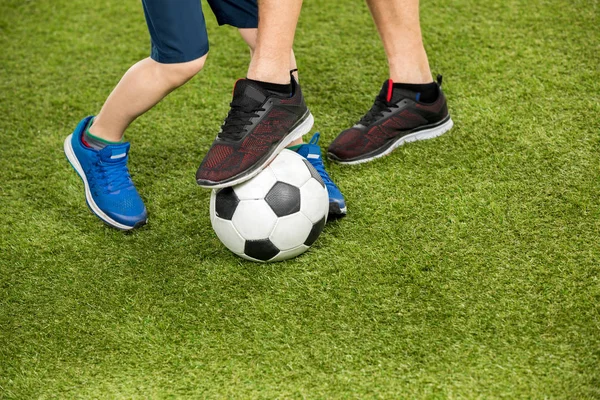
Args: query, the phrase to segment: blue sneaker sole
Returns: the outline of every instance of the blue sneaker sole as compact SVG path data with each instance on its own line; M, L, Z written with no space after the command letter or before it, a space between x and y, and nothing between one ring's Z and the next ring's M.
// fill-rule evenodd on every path
M68 161L83 181L85 189L85 198L88 206L93 213L105 223L114 228L127 231L145 225L148 219L138 222L132 226L131 226L120 223L111 218L100 209L93 199L86 176L74 152L71 144L72 134L71 134L64 140L64 151Z

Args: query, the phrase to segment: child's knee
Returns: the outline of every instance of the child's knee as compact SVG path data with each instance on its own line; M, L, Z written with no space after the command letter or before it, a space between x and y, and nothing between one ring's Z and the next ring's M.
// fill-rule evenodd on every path
M165 77L171 82L173 86L181 86L195 76L199 72L201 71L204 66L207 57L207 53L204 56L188 62L169 64L160 64L160 67Z
M255 49L257 40L257 29L255 28L240 28L238 30L244 41L246 42L250 49L250 52L253 53Z

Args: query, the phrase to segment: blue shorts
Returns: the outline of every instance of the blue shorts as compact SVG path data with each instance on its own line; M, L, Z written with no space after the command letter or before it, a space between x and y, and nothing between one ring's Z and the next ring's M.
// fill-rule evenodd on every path
M142 0L146 20L150 34L152 47L151 56L155 61L162 63L179 63L191 61L201 57L208 52L209 46L205 20L202 9L200 0ZM258 28L258 11L257 0L207 0L220 25L227 24L239 28Z

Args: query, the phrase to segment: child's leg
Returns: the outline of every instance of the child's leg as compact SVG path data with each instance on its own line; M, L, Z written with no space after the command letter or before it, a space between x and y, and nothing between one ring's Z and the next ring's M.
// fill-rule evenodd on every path
M179 0L175 1L155 0L142 0L143 7L152 43L151 57L141 61L130 68L108 98L89 131L93 135L109 141L120 141L125 130L132 121L155 105L169 93L186 82L202 69L208 50L208 41L204 17L199 0Z
M199 0L142 0L152 44L151 58L144 59L130 68L110 95L96 118L88 117L83 119L72 134L67 137L64 144L65 154L84 183L86 201L90 208L98 217L111 226L125 230L133 229L147 223L147 210L130 177L127 166L128 156L130 147L129 143L119 143L127 126L137 117L155 105L171 91L182 85L202 69L209 48L204 18Z
M89 129L92 134L108 141L120 141L127 126L139 116L151 108L172 91L185 83L201 70L208 55L204 55L198 59L183 63L167 64L159 63L149 57L137 63L129 69L107 99L98 115Z

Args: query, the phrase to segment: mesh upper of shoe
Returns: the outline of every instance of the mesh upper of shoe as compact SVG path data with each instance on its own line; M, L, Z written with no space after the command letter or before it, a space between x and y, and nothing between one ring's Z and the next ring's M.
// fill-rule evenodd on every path
M234 128L227 129L229 122L226 118L223 129L207 153L198 169L197 178L216 182L226 180L250 168L269 152L284 136L288 134L299 118L297 114L275 104L247 136L243 137L245 125L250 124L251 115L258 115L270 94L248 80L238 80L234 89L232 107L244 107L243 112L233 112L234 119L239 120L234 123ZM300 94L289 98L277 98L276 103L297 105L304 104ZM243 121L245 115L248 124ZM231 110L229 116L233 115Z
M97 159L93 161L86 174L95 201L102 210L108 213L115 213L121 215L134 215L143 213L145 209L144 205L132 181L127 167L129 144L108 146L96 153ZM115 152L122 152L122 156L113 159Z
M445 98L441 94L436 101L430 104L416 103L411 107L403 110L396 114L383 118L383 114L379 114L380 109L397 107L397 104L408 96L406 91L393 89L391 102L381 105L382 102L386 102L385 96L388 82L385 82L376 100L374 106L369 112L370 116L366 119L372 122L367 126L359 124L346 130L339 134L327 150L341 159L351 159L376 150L385 145L387 141L418 127L430 123L430 119L438 120L444 117L447 113ZM378 119L371 118L375 115ZM361 121L365 121L364 116Z

